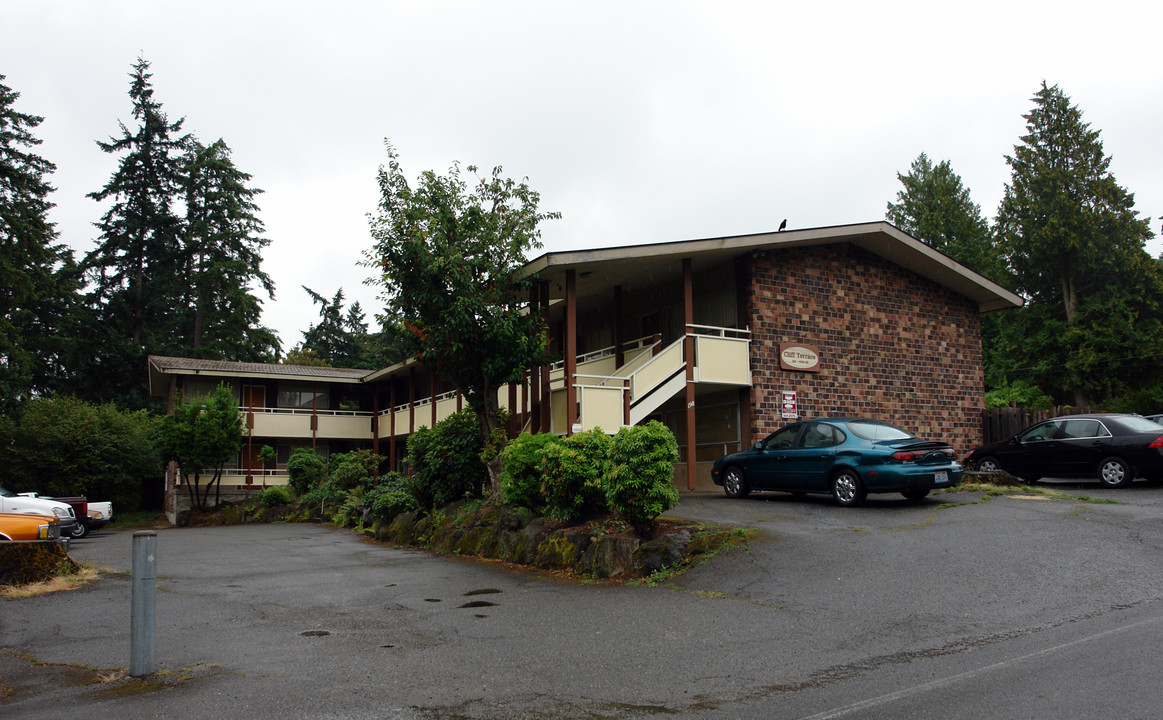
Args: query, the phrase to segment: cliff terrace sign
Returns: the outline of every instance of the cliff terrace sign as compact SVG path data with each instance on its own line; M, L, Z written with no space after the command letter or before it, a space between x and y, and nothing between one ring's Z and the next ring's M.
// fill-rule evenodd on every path
M806 372L820 372L819 353L817 346L796 343L781 343L779 348L781 369L786 370Z

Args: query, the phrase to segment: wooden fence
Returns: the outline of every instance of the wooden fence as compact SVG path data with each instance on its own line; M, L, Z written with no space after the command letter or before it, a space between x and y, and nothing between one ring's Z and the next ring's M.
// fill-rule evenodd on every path
M1007 439L1038 422L1056 417L1090 412L1090 408L1062 407L1040 410L1007 407L985 409L981 410L983 444Z

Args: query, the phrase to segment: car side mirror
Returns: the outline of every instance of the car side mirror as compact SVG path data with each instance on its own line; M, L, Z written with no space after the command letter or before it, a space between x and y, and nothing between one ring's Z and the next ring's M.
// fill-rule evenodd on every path
M753 449L758 450L762 450L764 449L762 440L754 444Z

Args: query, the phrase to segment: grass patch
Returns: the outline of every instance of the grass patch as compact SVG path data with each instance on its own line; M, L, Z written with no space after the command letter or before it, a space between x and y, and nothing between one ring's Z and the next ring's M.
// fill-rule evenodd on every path
M142 511L119 512L115 513L114 519L105 527L109 528L167 528L172 527L162 512L140 510Z
M1050 499L1067 500L1091 504L1124 504L1117 500L1094 498L1084 495L1076 495L1044 487L1035 487L1027 485L1003 485L986 482L965 482L955 488L941 491L946 493L967 492L981 492L985 494L981 500L974 502L950 504L949 505L977 504L998 496L1007 496L1017 499Z
M74 570L63 562L56 575L49 580L21 585L0 587L0 596L11 599L20 599L58 592L75 590L100 577L102 571L88 563L82 563Z

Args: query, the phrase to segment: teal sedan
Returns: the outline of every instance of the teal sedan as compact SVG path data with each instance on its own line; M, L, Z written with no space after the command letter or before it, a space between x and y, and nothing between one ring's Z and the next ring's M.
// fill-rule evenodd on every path
M922 439L901 427L879 420L864 418L824 418L793 423L782 428L748 449L726 455L715 462L712 471L712 482L723 487L727 497L742 498L754 491L831 494L838 505L859 506L869 493L899 492L909 500L920 501L933 490L958 485L962 476L962 467L956 460L956 453L948 443Z

